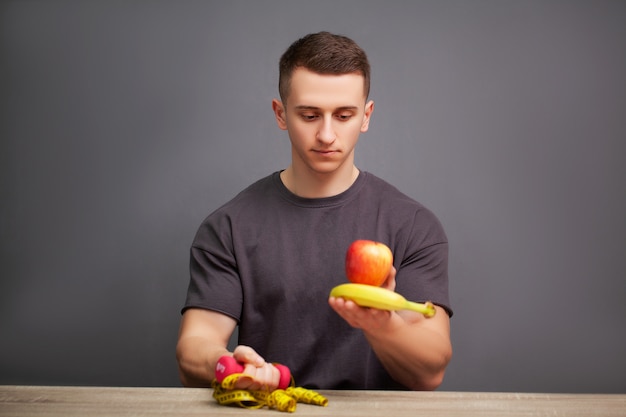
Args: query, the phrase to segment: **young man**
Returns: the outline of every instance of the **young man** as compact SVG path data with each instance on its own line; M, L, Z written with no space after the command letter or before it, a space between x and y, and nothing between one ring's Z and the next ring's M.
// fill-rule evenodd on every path
M191 248L191 278L176 351L182 381L185 386L207 386L213 380L216 362L223 355L234 355L252 378L240 382L239 389L276 388L280 373L269 361L289 366L297 385L317 389L434 389L440 384L451 355L447 266L448 241L438 219L427 209L372 174L359 171L354 163L354 152L360 133L367 132L374 105L369 96L370 69L366 55L351 39L321 31L298 40L280 58L279 100L271 102L279 128L288 131L293 156L290 166L256 182L213 213L201 224ZM347 281L344 270L345 252L356 238L383 242L393 250L394 262L384 287L397 291L412 301L433 301L438 313L430 319L408 311L391 312L361 307L345 299L329 297L331 288ZM226 348L235 327L239 325L239 344L231 354Z

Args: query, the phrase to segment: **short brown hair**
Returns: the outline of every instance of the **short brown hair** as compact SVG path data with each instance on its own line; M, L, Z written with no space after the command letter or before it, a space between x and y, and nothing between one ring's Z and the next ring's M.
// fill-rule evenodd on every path
M302 67L319 74L329 74L340 75L358 72L363 75L365 97L369 97L370 83L370 66L366 53L351 39L345 36L333 34L324 31L307 35L296 41L285 51L280 60L279 69L279 92L281 100L285 101L289 93L290 83L293 73L297 68Z

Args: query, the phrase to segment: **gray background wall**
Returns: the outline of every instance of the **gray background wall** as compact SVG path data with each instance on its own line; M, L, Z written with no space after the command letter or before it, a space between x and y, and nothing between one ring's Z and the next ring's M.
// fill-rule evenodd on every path
M249 183L290 163L288 138L274 124L270 102L276 95L278 57L293 40L311 31L328 30L350 35L368 51L373 68L372 98L377 102L370 131L361 138L356 164L388 180L429 207L441 218L451 241L451 294L455 310L451 325L455 354L442 390L578 392L626 392L625 272L626 268L626 2L618 1L270 1L3 1L0 5L0 337L0 384L53 384L179 386L174 357L179 315L187 287L188 248L201 219Z

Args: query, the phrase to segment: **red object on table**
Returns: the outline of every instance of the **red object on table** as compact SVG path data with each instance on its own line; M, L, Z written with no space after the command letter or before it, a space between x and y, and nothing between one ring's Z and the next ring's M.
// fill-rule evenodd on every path
M244 369L244 365L236 361L232 356L224 355L217 361L215 372L215 379L220 383L228 376L235 373L243 373ZM285 389L291 384L291 373L288 367L280 364L272 364L280 371L280 378L278 388L281 389Z

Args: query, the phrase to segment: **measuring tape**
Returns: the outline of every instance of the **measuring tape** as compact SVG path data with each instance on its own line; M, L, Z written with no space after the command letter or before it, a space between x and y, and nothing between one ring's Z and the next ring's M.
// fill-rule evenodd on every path
M219 404L237 406L250 409L257 409L266 406L269 408L284 412L295 412L297 402L322 406L327 406L328 402L327 398L316 392L305 388L292 386L294 385L293 378L291 385L285 389L277 389L273 391L263 390L244 390L234 389L236 382L241 378L250 378L250 376L240 373L234 373L224 378L221 383L213 380L213 396Z

